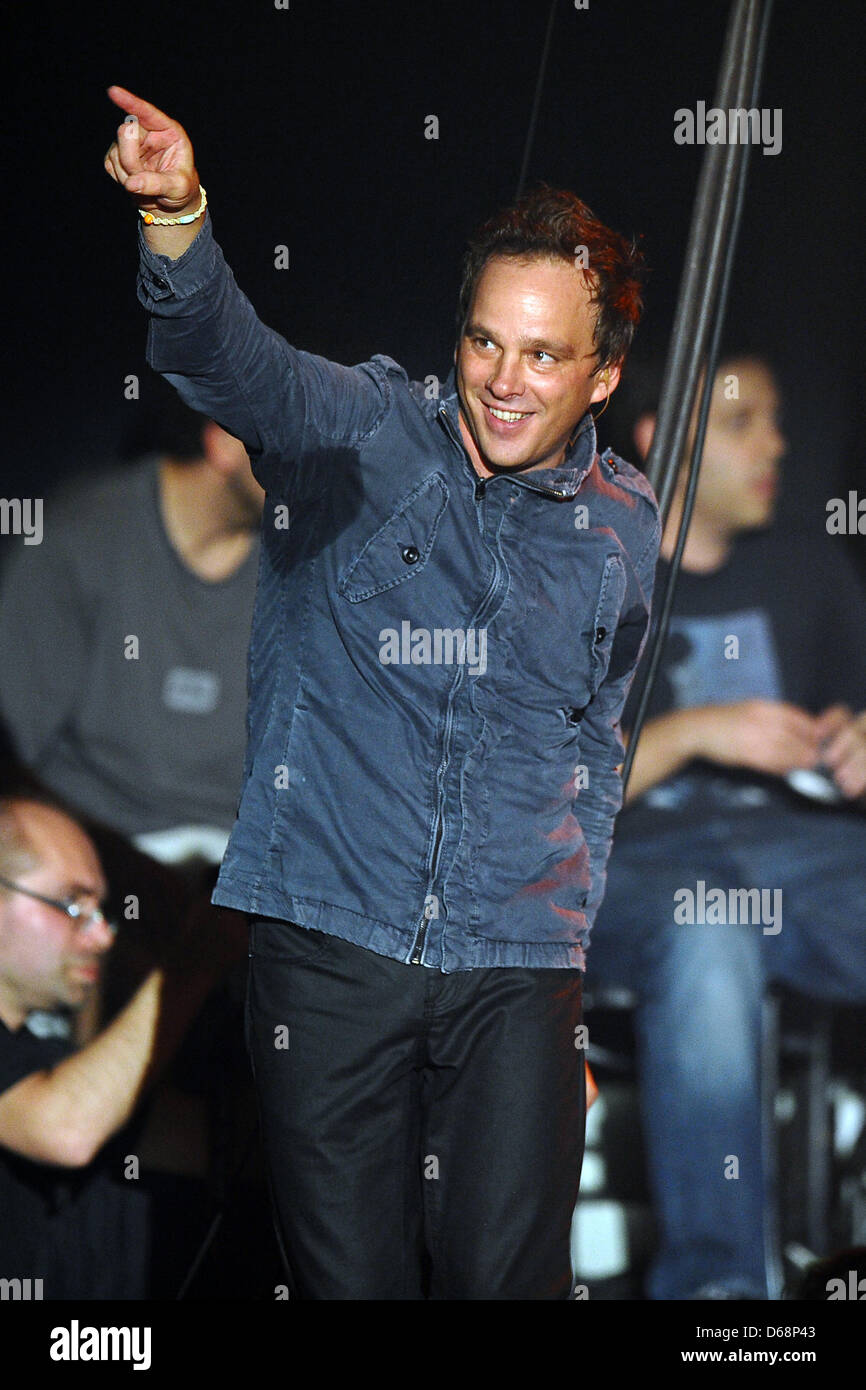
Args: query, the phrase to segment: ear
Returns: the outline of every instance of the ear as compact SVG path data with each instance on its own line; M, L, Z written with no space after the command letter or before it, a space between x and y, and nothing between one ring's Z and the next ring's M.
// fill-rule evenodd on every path
M617 363L603 368L599 375L596 387L590 399L590 403L605 401L618 385L621 377L621 364Z

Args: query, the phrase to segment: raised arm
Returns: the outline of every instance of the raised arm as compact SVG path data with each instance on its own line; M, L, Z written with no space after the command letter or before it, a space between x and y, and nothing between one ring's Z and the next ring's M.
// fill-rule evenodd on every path
M168 379L191 407L207 415L245 444L257 479L269 490L282 492L286 484L307 486L332 448L353 447L373 434L384 418L390 398L387 376L402 369L380 357L352 369L297 349L261 322L249 300L239 289L215 241L207 211L187 224L176 226L142 225L139 299L150 315L146 360ZM183 127L155 107L122 88L111 87L108 95L135 120L121 124L104 166L137 206L161 218L193 215L200 206L200 188L192 147Z
M117 85L107 88L110 99L127 114L105 157L105 167L110 176L128 192L139 208L159 218L174 218L193 214L201 202L201 188L195 165L192 145L183 127L154 106ZM145 224L145 240L155 253L177 259L186 251L201 229L206 212L193 222L172 226Z

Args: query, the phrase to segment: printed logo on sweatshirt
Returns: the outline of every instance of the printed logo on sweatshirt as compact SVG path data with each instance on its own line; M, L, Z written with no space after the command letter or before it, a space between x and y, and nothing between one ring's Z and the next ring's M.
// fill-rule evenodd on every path
M168 708L179 712L197 714L211 714L218 705L221 684L220 677L213 672L176 667L168 671L164 680L162 696L164 703Z

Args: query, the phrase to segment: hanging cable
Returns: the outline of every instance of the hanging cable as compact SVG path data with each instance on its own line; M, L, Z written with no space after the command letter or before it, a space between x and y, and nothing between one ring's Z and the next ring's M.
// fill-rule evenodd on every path
M657 423L647 465L647 476L656 492L664 520L667 516L678 464L683 458L711 320L717 300L725 250L728 245L736 172L744 156L748 157L748 146L735 143L708 145L701 167L680 288L663 381ZM752 90L758 52L753 39L761 0L734 0L721 61L715 107L726 110L739 105Z
M702 392L682 514L659 616L651 641L622 775L623 791L627 786L667 634L678 574L697 488L701 458L744 201L750 145L709 146L703 164L674 329L665 371L656 429L646 474L657 491L663 527L670 511L676 479L685 452L695 395L703 372ZM715 105L723 110L755 106L758 100L773 0L736 0L729 25ZM701 252L704 241L708 241L706 274L701 278Z
M515 194L515 202L519 199L524 190L532 150L534 142L535 132L551 43L557 0L552 0L549 13L547 27L535 89L531 114L526 137L520 173Z

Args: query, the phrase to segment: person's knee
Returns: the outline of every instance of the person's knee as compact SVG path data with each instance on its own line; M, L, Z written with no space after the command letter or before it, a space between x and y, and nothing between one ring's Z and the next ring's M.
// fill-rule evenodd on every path
M731 1005L745 994L758 998L764 986L760 938L751 926L734 924L686 923L667 922L659 932L657 939L645 953L653 964L647 972L648 982L664 989L675 989L692 1003Z

